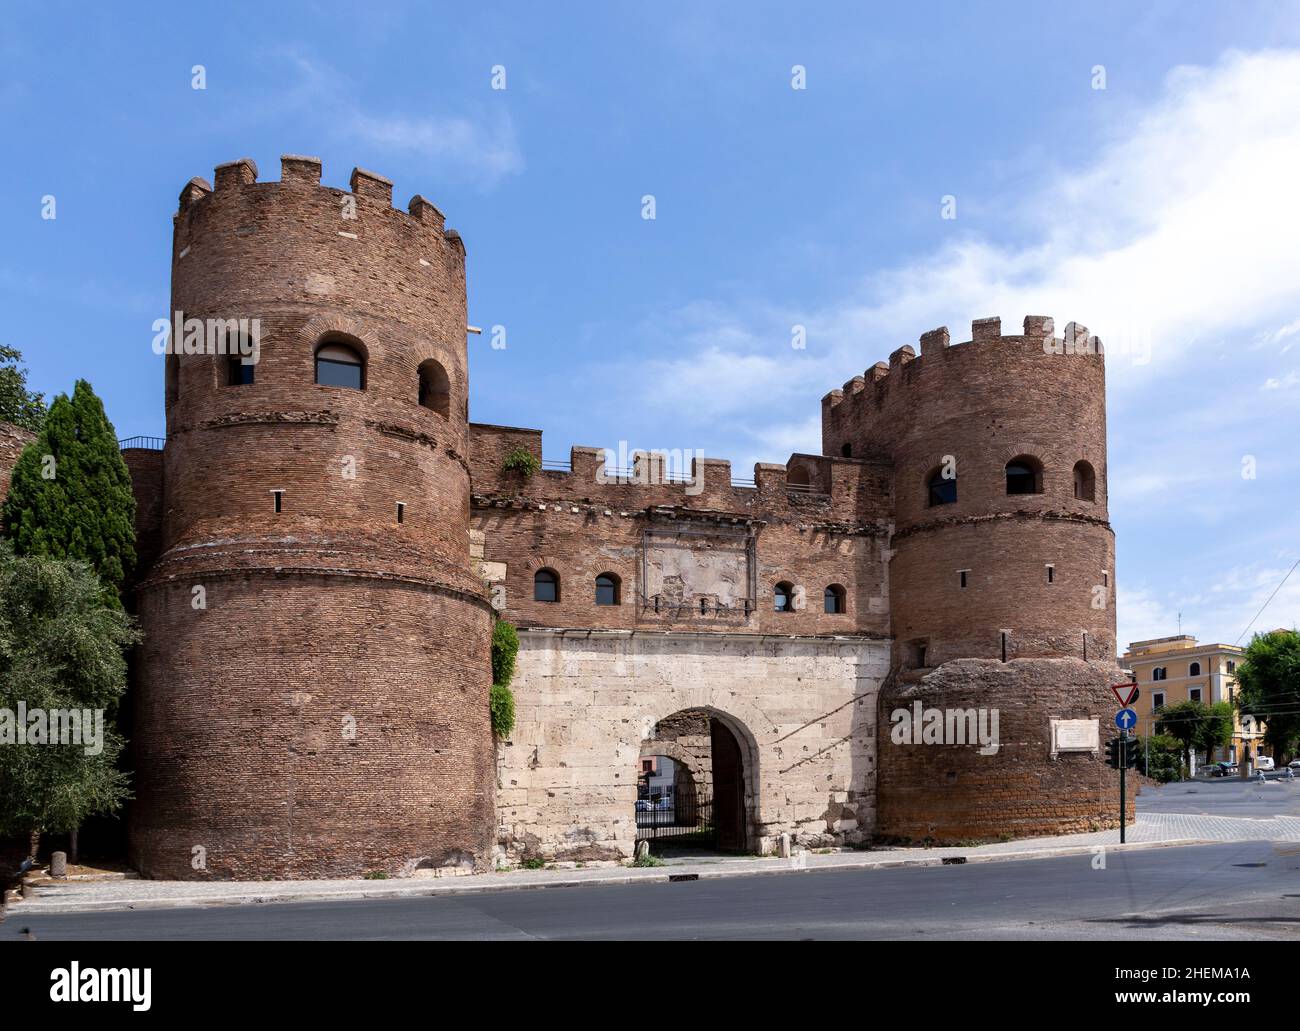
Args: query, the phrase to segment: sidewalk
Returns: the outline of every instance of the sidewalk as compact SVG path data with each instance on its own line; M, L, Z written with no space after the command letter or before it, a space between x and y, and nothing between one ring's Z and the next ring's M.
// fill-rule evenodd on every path
M1300 817L1281 816L1264 819L1174 814L1143 814L1127 831L1127 845L1119 846L1117 830L1005 842L971 847L909 848L798 854L791 859L767 857L669 859L664 866L645 868L619 867L525 870L431 879L206 882L123 879L38 886L33 895L10 906L10 920L27 915L113 910L459 895L486 891L665 882L683 876L701 879L801 872L902 867L1017 860L1093 854L1103 845L1109 851L1179 846L1238 840L1267 840L1300 844Z

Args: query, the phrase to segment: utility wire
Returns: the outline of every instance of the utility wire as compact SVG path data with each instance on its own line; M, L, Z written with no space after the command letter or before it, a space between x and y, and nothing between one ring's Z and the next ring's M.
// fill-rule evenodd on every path
M1286 574L1281 581L1255 615L1251 622L1233 644L1238 644L1241 640L1250 630L1268 605L1280 590L1290 576L1300 564L1300 559L1297 560Z

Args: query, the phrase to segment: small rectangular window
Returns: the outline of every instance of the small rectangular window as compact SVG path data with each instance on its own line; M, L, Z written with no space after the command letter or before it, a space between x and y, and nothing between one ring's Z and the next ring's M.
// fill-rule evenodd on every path
M960 589L966 589L968 585L968 576L969 570L959 570L959 585Z
M1157 710L1165 705L1165 696L1163 692L1152 692L1152 704L1153 710Z
M1054 583L1054 566L1051 564L1046 564L1046 582L1050 584Z
M282 500L284 491L281 489L274 489L272 492L274 500L274 512L278 514L282 513Z
M1196 702L1202 701L1202 692L1200 688L1193 688L1189 690L1189 700Z
M405 503L399 501L396 506L396 510L397 522L400 524L404 522L404 517Z
M1103 571L1103 587L1109 587L1109 575L1108 571Z

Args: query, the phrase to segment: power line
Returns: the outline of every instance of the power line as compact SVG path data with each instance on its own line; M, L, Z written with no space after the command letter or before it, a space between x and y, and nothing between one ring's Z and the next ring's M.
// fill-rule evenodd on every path
M1234 645L1238 644L1241 640L1250 630L1268 605L1273 599L1295 570L1300 564L1300 558L1296 561L1256 614L1250 623L1238 638L1234 641Z

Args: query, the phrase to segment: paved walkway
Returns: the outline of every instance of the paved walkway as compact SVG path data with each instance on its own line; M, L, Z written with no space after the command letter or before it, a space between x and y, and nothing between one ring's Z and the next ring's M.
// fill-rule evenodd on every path
M707 878L786 873L793 871L932 866L955 861L972 863L1094 854L1101 845L1109 851L1242 840L1265 840L1296 843L1294 851L1300 852L1300 817L1241 818L1203 815L1143 813L1127 833L1128 845L1119 846L1117 830L1022 840L971 847L903 848L796 855L792 860L767 857L671 859L662 868L609 867L555 870L525 870L433 879L218 882L158 881L138 879L42 885L34 895L11 906L10 919L26 914L130 909L424 896L510 889L530 889L664 881L681 875Z

